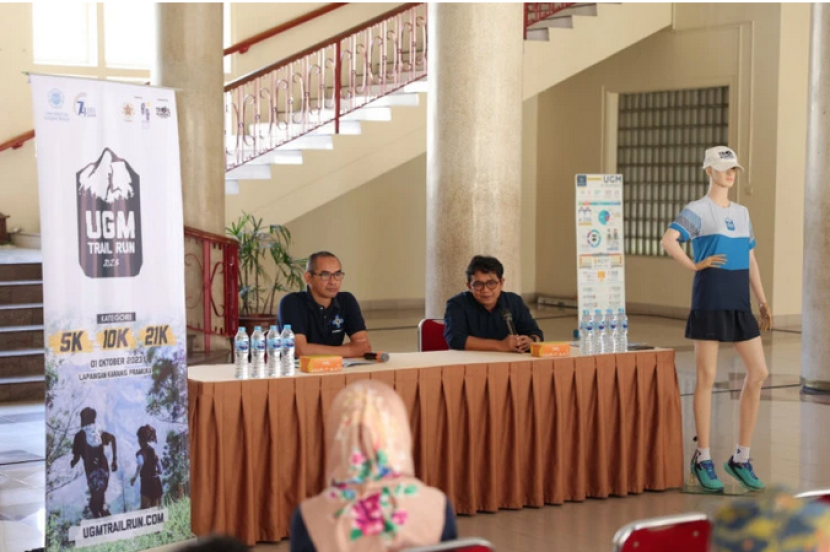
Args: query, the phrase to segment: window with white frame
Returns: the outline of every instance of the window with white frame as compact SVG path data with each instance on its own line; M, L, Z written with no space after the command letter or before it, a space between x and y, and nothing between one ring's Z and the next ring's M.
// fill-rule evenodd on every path
M97 9L95 3L62 2L58 3L34 2L32 6L33 40L33 55L35 64L47 65L98 66L97 21Z
M96 67L103 61L104 66L111 69L150 70L153 60L155 45L155 4L142 2L82 3L77 2L43 3L32 3L33 17L33 43L34 63L41 65L58 65ZM229 46L231 38L231 5L226 1L223 5L223 47ZM103 22L103 43L99 45L99 17ZM224 72L229 73L231 69L229 56L224 61Z
M667 227L688 202L702 197L707 193L708 179L701 167L705 149L717 145L726 145L728 141L729 87L717 87L625 94L619 94L617 156L618 171L624 177L625 253L630 255L665 256L660 241Z

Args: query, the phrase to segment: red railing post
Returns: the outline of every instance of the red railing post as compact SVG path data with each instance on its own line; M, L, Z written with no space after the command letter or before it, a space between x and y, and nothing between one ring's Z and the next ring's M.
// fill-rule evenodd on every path
M210 260L211 258L210 243L207 239L202 242L202 249L203 261L202 265L203 287L203 326L205 330L204 337L204 349L207 354L210 350L210 333L212 329L211 318L211 308L212 290L210 272L211 265Z
M186 302L186 308L189 313L200 306L203 310L199 318L196 313L188 320L201 319L201 324L195 321L187 325L188 329L204 333L204 352L209 352L211 348L210 342L211 336L233 337L238 321L238 253L239 245L237 241L224 236L206 232L188 227L184 227L185 240L193 240L198 247L200 253L185 253L185 267L197 266L202 279L200 296L193 302ZM222 297L224 301L221 311L213 295L213 283L221 267L223 289L221 295L216 293L216 298ZM211 257L213 249L220 249L221 258L214 262ZM212 321L214 317L225 319L214 327Z
M340 120L340 110L342 78L341 75L341 42L339 39L335 44L335 59L334 82L334 101L335 121L334 119L335 134L339 134Z
M238 320L238 302L239 298L238 285L238 244L226 244L223 248L223 271L225 284L224 289L225 336L233 336L237 330Z

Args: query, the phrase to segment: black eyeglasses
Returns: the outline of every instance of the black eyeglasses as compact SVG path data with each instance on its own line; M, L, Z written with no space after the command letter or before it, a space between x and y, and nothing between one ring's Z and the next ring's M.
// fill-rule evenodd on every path
M332 277L336 281L342 281L346 274L342 271L338 271L333 273L326 271L316 273L312 271L308 271L313 275L317 276L323 281L329 281Z
M474 291L482 291L486 285L488 289L492 290L496 289L500 282L499 280L488 280L487 282L475 281L470 284Z

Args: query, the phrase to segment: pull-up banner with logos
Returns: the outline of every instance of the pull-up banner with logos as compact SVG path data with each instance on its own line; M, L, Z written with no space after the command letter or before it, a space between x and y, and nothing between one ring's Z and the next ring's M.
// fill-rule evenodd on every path
M31 75L35 120L42 239L47 429L46 460L46 547L49 552L77 549L141 550L190 538L190 524L183 223L180 166L175 94L173 90L75 78Z
M598 174L578 174L576 178L576 236L577 240L578 300L580 314L586 310L592 314L597 308L604 314L609 308L615 313L621 308L625 309L625 267L623 223L623 181L621 175Z

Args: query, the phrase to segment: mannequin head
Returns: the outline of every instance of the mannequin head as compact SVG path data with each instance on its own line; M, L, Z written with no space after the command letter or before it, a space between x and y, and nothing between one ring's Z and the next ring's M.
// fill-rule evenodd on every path
M733 187L738 171L736 167L729 168L724 171L719 171L711 167L706 168L706 172L710 180L710 191L713 187L726 190L727 191Z

